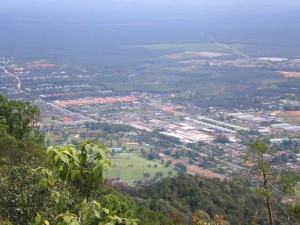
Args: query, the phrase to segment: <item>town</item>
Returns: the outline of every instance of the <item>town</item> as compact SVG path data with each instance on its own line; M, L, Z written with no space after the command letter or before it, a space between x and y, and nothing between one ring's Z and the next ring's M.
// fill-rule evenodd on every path
M3 57L2 62L3 76L10 85L4 82L0 89L14 95L22 94L35 104L41 109L41 129L46 133L47 144L78 143L81 139L90 138L104 142L115 152L119 154L126 152L135 152L148 160L157 160L162 165L179 166L189 173L224 179L230 179L237 174L247 174L253 164L245 159L248 143L259 137L271 145L274 150L274 155L272 159L279 170L291 169L295 171L300 171L300 111L288 111L284 110L285 105L299 107L300 102L287 99L280 99L271 103L265 102L262 109L253 108L245 109L234 108L228 109L213 107L202 108L192 103L177 104L172 99L175 93L162 94L145 92L131 92L126 96L114 95L114 91L107 89L96 90L97 95L89 94L94 86L87 80L95 75L80 73L75 77L87 79L86 83L67 84L52 85L44 80L53 81L75 78L66 71L52 71L52 65L44 61L39 61L18 66L13 64L8 67L9 61ZM103 124L117 124L132 127L127 131L119 130L109 136L110 141L106 141L107 137ZM36 73L36 69L42 69L48 72L43 76ZM29 80L31 85L26 87ZM280 59L278 63L284 63Z

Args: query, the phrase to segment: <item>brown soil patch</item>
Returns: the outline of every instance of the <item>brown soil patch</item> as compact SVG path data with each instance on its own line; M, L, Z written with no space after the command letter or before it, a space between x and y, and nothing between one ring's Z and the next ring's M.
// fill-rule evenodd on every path
M278 111L275 113L281 116L300 116L300 110L298 111Z
M298 120L300 121L300 110L298 111L276 111L275 113L280 116L284 118L286 118Z
M51 64L44 60L40 60L38 61L37 61L26 63L22 65L13 67L13 70L17 71L21 71L33 69L38 69L49 68L55 65Z
M160 108L161 110L172 113L183 116L188 116L188 114L184 112L178 111L178 109L183 109L186 107L179 105L172 105L168 106L165 106Z
M65 117L60 120L63 122L69 122L73 121L73 120L67 117Z
M276 71L286 77L295 77L300 78L300 72L296 72L284 71Z

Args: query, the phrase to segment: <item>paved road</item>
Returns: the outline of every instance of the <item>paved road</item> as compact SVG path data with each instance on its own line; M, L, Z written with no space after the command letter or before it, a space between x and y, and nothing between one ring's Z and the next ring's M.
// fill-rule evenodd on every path
M17 88L19 92L22 92L21 86L22 87L21 79L16 75L9 72L6 67L7 67L7 66L9 62L9 59L2 68L1 66L0 69L2 69L5 73L6 74L13 77L17 80Z

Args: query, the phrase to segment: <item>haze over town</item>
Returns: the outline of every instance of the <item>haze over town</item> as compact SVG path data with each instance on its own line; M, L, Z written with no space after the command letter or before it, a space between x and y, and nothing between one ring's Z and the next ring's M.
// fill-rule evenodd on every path
M273 152L269 159L275 171L292 171L298 174L300 167L300 2L296 0L279 1L213 0L157 0L153 1L139 0L88 1L78 0L16 0L6 1L0 0L0 94L10 99L20 99L38 106L41 111L39 125L47 146L70 144L76 145L88 138L94 141L103 143L113 151L111 158L113 165L111 171L104 175L114 183L123 186L148 185L184 172L209 178L217 178L225 183L239 176L247 178L250 186L261 182L261 177L252 175L257 164L246 158L250 143L258 139L268 144Z

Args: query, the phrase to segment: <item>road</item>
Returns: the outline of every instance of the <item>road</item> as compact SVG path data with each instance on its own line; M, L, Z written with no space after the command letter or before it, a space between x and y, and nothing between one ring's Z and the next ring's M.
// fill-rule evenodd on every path
M232 47L232 46L222 43L218 41L213 37L207 34L202 33L201 35L204 37L208 38L211 41L215 44L221 47L222 48L227 49L238 55L242 56L244 58L249 58L251 57L247 55L240 50Z
M16 75L11 73L7 70L7 66L9 62L9 59L5 64L4 66L0 67L0 69L2 69L5 73L6 74L13 77L17 80L17 88L20 94L22 91L21 87L22 87L21 79Z

